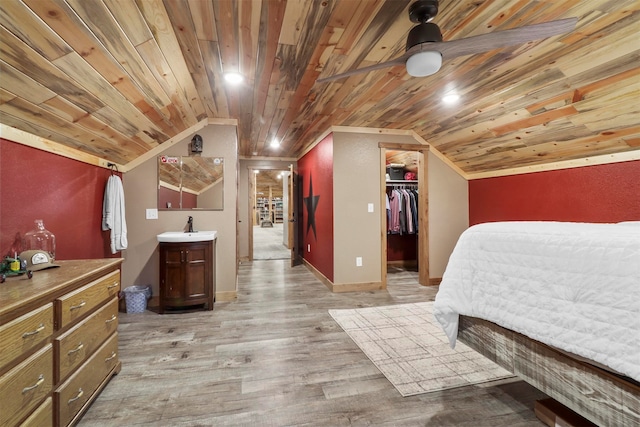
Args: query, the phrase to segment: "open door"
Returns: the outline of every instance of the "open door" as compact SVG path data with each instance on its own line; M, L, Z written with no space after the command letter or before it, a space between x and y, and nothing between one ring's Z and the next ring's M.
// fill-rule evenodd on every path
M293 165L289 165L288 202L288 210L289 214L288 223L288 242L291 253L291 268L302 263L302 258L300 250L301 246L301 234L299 231L299 204L300 200L299 191L300 188L298 176L295 171Z

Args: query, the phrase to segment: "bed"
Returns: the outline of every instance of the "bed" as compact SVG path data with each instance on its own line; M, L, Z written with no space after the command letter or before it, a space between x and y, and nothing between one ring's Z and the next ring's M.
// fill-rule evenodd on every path
M459 339L511 371L561 403L598 425L640 425L640 223L598 224L550 222L499 222L472 226L462 234L451 256L434 303L434 315L445 331L452 346Z

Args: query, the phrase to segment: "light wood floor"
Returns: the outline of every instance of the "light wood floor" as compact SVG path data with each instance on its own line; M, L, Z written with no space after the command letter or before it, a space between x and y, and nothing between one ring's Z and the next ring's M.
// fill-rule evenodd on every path
M284 229L282 228L288 223L276 223L271 227L262 227L258 225L253 227L253 260L278 259L290 259L291 255L289 249L284 245L283 240Z
M403 398L331 318L326 310L333 308L349 308L434 300L436 289L417 285L416 273L390 272L388 291L332 294L303 266L289 268L287 260L249 262L240 266L238 299L234 302L216 303L213 311L158 315L150 310L143 314L122 314L119 327L122 370L108 385L80 422L80 426L461 426L542 426L533 413L534 401L545 396L521 381L467 387Z

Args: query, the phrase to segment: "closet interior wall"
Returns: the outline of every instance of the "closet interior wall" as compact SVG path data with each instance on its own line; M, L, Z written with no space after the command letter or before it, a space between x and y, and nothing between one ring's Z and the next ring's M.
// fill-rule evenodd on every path
M394 179L393 175L386 182L386 197L389 202L387 206L387 269L403 269L413 271L418 271L418 235L419 231L418 224L418 180L422 177L418 176L418 153L414 151L386 150L386 165L403 165L402 179ZM406 173L413 174L412 179L404 179Z

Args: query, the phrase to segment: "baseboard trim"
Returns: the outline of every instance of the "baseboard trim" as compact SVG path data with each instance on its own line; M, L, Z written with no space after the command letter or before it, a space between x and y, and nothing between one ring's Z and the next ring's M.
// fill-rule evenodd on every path
M387 288L386 285L381 282L366 282L362 283L352 283L338 284L334 284L332 291L336 293L351 292L376 291L384 290Z
M442 279L441 277L439 278L429 278L428 286L437 286L441 284Z
M304 264L331 292L338 293L352 292L375 291L386 289L386 284L379 282L350 283L340 284L336 284L332 282L305 259L302 260Z
M319 280L330 290L333 292L333 286L334 286L332 282L304 258L301 258L301 259L303 263L316 277Z
M226 291L224 292L216 292L215 297L215 301L218 302L226 302L233 301L237 299L237 291Z

